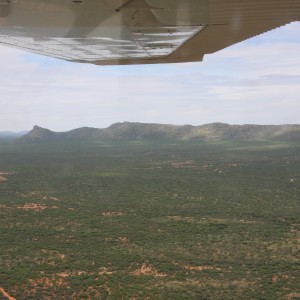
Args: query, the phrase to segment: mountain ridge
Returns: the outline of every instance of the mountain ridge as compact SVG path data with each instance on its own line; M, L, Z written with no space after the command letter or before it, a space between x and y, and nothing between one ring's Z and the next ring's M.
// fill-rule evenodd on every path
M17 142L22 143L32 143L47 142L61 140L111 140L124 141L147 140L180 140L184 141L201 140L295 140L300 141L300 125L296 124L280 125L254 125L250 124L238 125L232 125L224 123L213 123L195 126L191 125L181 125L163 124L149 123L123 122L121 123L115 123L106 128L83 127L63 132L57 132L35 125L31 131L21 137L17 138Z

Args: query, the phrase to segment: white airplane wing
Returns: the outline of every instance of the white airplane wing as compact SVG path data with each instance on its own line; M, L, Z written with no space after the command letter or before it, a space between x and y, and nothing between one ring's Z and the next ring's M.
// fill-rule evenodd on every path
M300 20L300 0L0 0L0 44L19 48L40 54L76 62L92 63L97 65L118 64L164 63L202 61L204 54L212 53L251 37L291 22Z

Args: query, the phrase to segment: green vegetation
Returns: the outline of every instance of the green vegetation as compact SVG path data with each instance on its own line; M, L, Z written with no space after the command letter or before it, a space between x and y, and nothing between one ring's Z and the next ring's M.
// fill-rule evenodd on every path
M251 299L300 299L300 143L276 142L127 142L86 142L66 141L38 144L14 144L0 142L0 287L17 299Z

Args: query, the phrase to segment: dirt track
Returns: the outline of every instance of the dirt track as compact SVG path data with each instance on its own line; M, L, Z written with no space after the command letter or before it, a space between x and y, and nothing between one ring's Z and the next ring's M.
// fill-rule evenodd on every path
M0 292L2 292L3 296L7 298L9 300L17 300L13 297L11 297L7 292L6 293L4 289L0 287Z

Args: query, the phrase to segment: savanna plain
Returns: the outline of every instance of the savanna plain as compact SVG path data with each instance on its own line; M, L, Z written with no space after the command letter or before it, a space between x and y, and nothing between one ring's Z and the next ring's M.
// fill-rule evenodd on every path
M17 144L2 140L0 148L0 299L8 299L7 295L19 299L300 299L300 143L256 141L204 142L169 142L137 141L131 142L65 141L34 144Z

